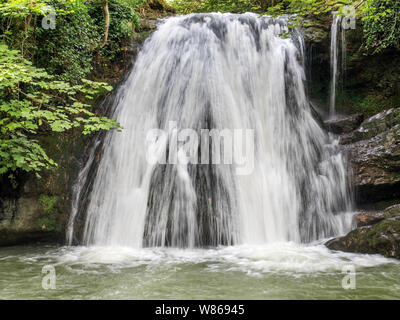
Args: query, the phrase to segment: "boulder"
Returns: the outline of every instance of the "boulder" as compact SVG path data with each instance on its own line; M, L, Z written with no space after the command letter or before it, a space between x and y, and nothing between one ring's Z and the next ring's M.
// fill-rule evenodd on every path
M362 122L358 129L346 134L342 135L340 141L341 144L349 144L364 140L370 139L374 137L380 133L385 132L389 130L396 125L400 123L400 107L386 110L375 115Z
M385 214L381 211L360 211L355 215L356 225L358 227L369 226L377 223L385 219Z
M340 140L351 166L352 171L357 203L363 203L374 202L396 198L400 198L400 108L385 111L374 116L364 121L358 129L350 133L341 136Z
M141 32L152 31L156 30L158 21L157 19L141 19L139 20L140 26L139 31Z
M369 221L367 219L363 221L365 225L357 228L345 236L330 240L325 244L329 249L333 250L356 253L375 254L380 254L386 257L400 259L400 204L397 204L388 208L379 214L378 216L380 220L373 219Z
M338 134L349 133L358 128L362 122L364 117L363 114L358 113L353 115L345 116L340 116L334 119L331 119L324 122L327 129L329 131L333 133Z

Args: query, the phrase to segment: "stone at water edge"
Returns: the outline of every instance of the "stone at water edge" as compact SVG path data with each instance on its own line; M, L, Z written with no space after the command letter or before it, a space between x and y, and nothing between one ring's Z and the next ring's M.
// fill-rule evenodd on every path
M356 199L358 203L370 203L385 200L395 199L400 197L400 123L389 130L379 134L372 138L367 140L363 140L344 147L353 172L353 178L356 194Z
M385 209L382 213L384 219L372 225L368 225L355 229L345 236L330 240L325 244L329 249L333 250L356 253L373 254L380 254L388 258L393 258L400 259L400 204L398 204Z
M383 111L369 118L362 122L358 129L353 131L349 133L343 132L344 134L341 136L340 143L345 145L355 143L359 141L366 140L370 139L381 133L385 132L389 130L400 123L400 107L394 108Z
M362 122L364 118L363 114L358 113L353 115L345 116L341 116L337 118L325 121L324 123L327 130L333 133L338 134L349 133L354 130L358 128Z
M385 214L381 211L359 211L355 216L356 223L357 227L370 226L375 224L385 219Z
M356 195L356 199L357 203L369 203L400 198L400 108L393 108L379 113L369 118L362 123L359 128L349 133L344 133L339 136L339 141L345 152L351 168Z

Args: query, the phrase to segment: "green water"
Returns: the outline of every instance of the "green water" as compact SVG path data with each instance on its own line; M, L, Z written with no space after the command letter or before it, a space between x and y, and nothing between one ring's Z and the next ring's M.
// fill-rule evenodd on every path
M6 299L400 299L400 262L375 255L361 255L332 252L321 245L303 246L289 243L257 247L253 246L230 247L204 250L145 249L86 247L16 247L0 248L0 299ZM56 273L55 289L44 290L42 286L43 279L47 274L42 272L42 268L47 265L53 266ZM342 289L342 279L346 276L342 272L346 266L353 266L355 271L355 289Z

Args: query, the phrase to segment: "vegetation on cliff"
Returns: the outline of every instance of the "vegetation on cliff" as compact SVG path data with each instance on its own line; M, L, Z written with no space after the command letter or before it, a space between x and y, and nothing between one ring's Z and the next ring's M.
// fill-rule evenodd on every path
M293 20L294 26L301 22L297 18L323 15L333 11L338 11L338 14L345 14L346 6L350 5L354 6L357 17L362 20L363 24L364 40L364 48L366 52L377 53L387 48L395 47L399 50L400 28L400 4L398 1L384 0L170 0L169 3L176 8L179 13L185 14L195 12L230 12L234 13L253 12L272 15L294 14L298 17Z
M118 124L104 117L98 116L92 109L94 99L113 88L106 83L84 79L90 77L96 62L111 63L123 50L124 40L132 36L139 20L139 14L134 10L145 3L140 0L111 0L107 1L111 17L108 29L107 41L104 42L104 19L102 1L64 0L41 0L37 1L21 0L1 1L0 3L0 117L1 128L0 135L0 175L13 176L21 171L35 172L38 177L40 171L56 165L55 161L49 157L41 142L41 137L77 128L84 134L100 130L108 130L118 128Z

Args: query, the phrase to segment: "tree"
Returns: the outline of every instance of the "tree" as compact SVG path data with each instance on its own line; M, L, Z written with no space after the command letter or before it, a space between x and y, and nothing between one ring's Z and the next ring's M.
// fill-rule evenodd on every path
M100 130L118 129L119 125L114 121L104 117L99 117L89 110L90 106L88 102L97 94L113 89L105 83L98 83L83 79L81 85L71 85L67 82L54 80L54 76L48 74L45 70L35 67L16 50L10 50L4 42L0 42L0 175L7 173L12 176L19 171L34 172L39 177L39 173L42 169L56 166L55 162L49 158L39 142L38 137L42 134L59 133L78 127L84 135Z
M106 45L108 37L109 27L110 23L110 19L108 5L108 0L102 0L102 6L104 14L105 24L105 28L103 40L101 46L102 47L104 47Z

